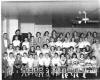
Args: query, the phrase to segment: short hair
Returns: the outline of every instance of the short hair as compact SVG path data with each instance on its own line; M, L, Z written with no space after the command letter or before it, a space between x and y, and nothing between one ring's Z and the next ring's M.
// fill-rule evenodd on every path
M74 58L77 58L77 54L75 53L72 54L72 59L75 54L76 57Z
M45 37L47 32L49 35L49 31L45 31L44 35Z
M38 33L39 34L41 35L41 33L39 32L37 32L36 34L36 38Z
M43 48L45 46L49 47L48 46L47 44L43 44Z

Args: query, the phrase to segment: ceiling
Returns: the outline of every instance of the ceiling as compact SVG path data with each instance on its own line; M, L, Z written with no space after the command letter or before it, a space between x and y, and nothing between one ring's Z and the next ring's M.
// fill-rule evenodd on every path
M71 1L73 0L69 1L71 0L67 1L48 1L50 2L44 1L39 2L41 1L3 1L1 5L2 5L1 11L2 9L2 15L5 16L13 17L24 16L40 15L44 14L42 15L46 14L48 15L55 14L78 14L79 9L80 11L85 10L87 11L88 15L94 14L98 14L100 10L99 7L100 9L99 4L99 0L84 0L86 1L82 0L78 1L77 0Z

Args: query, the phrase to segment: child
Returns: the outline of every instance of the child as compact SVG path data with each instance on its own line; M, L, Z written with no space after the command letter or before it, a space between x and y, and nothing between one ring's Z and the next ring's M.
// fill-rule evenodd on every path
M95 73L96 77L97 75L97 71L98 67L96 57L94 56L93 55L91 60L92 68L92 72Z
M54 46L50 47L50 54L51 58L55 56L54 55L56 51Z
M43 78L43 73L44 61L45 59L42 53L40 53L39 58L39 78L41 74L42 76Z
M36 46L36 50L35 51L38 56L39 56L39 55L41 52L40 46Z
M50 75L50 66L51 60L48 53L46 53L44 59L44 67L45 65L44 70L46 71L44 71L47 77L48 76Z
M54 38L51 37L50 40L49 47L55 46Z
M40 53L39 56L39 66L44 66L44 57L42 53Z
M74 38L72 38L70 43L70 47L71 45L75 50L75 48L77 44L74 40Z
M68 53L72 58L72 54L76 51L74 51L74 47L70 47Z
M22 76L25 75L26 77L27 68L28 64L28 60L27 53L24 53L22 59Z
M38 55L36 53L34 56L33 69L34 72L36 77L38 75L38 71L39 63Z
M8 55L9 57L9 53L13 52L12 53L14 52L13 47L13 45L11 44L9 44L7 50Z
M29 52L28 53L30 54L34 53L33 56L35 53L35 47L33 46L31 46Z
M79 77L78 74L79 62L78 58L77 57L76 53L73 53L72 56L72 66L74 73L73 77L76 78L74 77Z
M57 77L60 73L60 67L61 65L60 60L60 56L59 58L58 53L55 53L55 56L52 58L51 63L53 70L53 76L55 73Z
M20 75L21 71L21 66L22 64L21 57L20 53L17 53L14 64L14 73L16 73Z
M57 53L58 53L59 57L62 53L61 48L62 47L58 46L56 52Z
M28 60L28 74L29 76L31 72L33 75L33 65L34 61L33 56L34 55L30 54Z
M31 36L30 42L30 46L35 46L35 48L37 44L35 40L34 36Z
M60 41L60 37L58 37L57 40L57 42L55 42L55 46L58 47L59 45L62 49L62 42Z
M80 54L79 62L80 68L79 68L81 72L82 70L83 76L83 78L86 78L84 70L85 70L85 61L84 54Z
M62 44L63 48L69 48L70 46L70 42L68 38L66 37L65 36L65 40Z
M24 46L23 44L21 52L21 56L23 56L24 53L27 53L28 56L28 50L25 44Z
M12 41L14 42L12 42L14 47L19 46L20 46L20 40L18 40L18 36L15 36L15 40Z
M85 73L84 71L85 75L84 73L85 76L87 72L88 73L92 68L91 60L89 56L87 56L87 58L85 60Z
M8 61L8 56L7 52L4 52L4 55L2 61L2 70L4 74L4 78L6 78L8 76L7 71L8 67L8 63L7 59Z
M16 56L19 52L21 55L21 51L19 46L17 46L15 47L14 56Z
M8 62L8 70L9 72L8 71L9 76L12 76L13 72L13 68L15 59L13 56L13 55L12 51L10 54L9 52L9 56L7 60Z
M22 43L22 47L24 44L29 51L29 49L30 46L29 45L28 38L23 39L26 40Z
M41 49L41 51L43 54L44 56L45 54L50 52L50 49L49 49L47 44L45 44L43 45L43 49Z
M49 32L47 31L46 30L44 34L44 38L43 42L46 42L47 38L49 41L50 35L49 37Z
M62 55L61 53L60 60L60 61L62 69L62 77L63 79L66 72L66 58L63 53Z

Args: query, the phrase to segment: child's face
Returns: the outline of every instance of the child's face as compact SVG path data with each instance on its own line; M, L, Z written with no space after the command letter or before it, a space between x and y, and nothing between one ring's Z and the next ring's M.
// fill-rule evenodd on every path
M34 50L34 47L31 47L31 50Z
M38 56L36 55L34 57L36 60Z
M89 55L87 58L88 59L90 59Z
M27 37L26 39L25 37L25 41L28 41Z
M61 55L61 58L64 58L64 55Z
M51 47L51 50L54 50L54 47Z
M65 49L62 50L65 54L66 50Z
M26 53L25 55L24 53L24 57L27 57Z
M49 43L49 40L47 38L46 43Z
M4 34L4 38L7 38L7 34Z
M70 51L73 51L75 49L71 48L70 47Z
M9 48L12 49L12 45L11 44Z
M37 33L37 37L40 37L41 36L40 33Z
M40 50L40 47L37 47L37 50Z
M73 58L76 58L76 55L73 55Z
M33 58L33 56L31 55L28 57Z
M9 57L12 58L13 56L13 54L10 54Z
M81 55L80 58L84 58L84 55Z
M7 57L8 55L9 54L4 54L4 57Z
M72 38L72 42L74 42L74 38Z
M19 47L16 47L16 50L19 50Z
M59 57L57 56L59 55L55 54L55 58Z
M54 42L54 40L55 39L51 38L51 42Z
M59 50L62 48L58 47L58 51Z
M46 50L48 48L46 44L44 47Z
M85 49L83 49L83 52L85 52Z
M58 38L57 41L60 41L60 38Z
M18 40L18 37L16 35L15 40Z
M48 54L45 55L47 59L49 56Z
M42 58L43 56L41 53L39 57Z
M26 46L23 46L23 50L26 50Z

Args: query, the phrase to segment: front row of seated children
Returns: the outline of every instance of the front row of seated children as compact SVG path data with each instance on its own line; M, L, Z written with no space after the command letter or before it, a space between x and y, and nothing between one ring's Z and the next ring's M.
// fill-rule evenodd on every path
M10 76L12 76L13 73L21 73L22 75L23 77L23 75L27 76L33 74L35 74L36 77L39 73L39 77L42 73L42 77L45 72L44 71L44 67L49 70L48 74L59 76L61 74L62 74L62 78L67 78L69 73L70 74L75 78L75 77L79 77L78 73L83 73L83 77L86 78L86 73L95 73L97 77L97 65L96 58L97 57L93 56L90 58L88 55L85 59L84 56L84 54L80 54L80 55L78 58L76 53L73 53L72 56L71 56L67 54L66 55L64 54L59 55L58 53L55 53L53 56L47 53L45 54L40 53L39 56L36 54L31 54L27 55L27 53L24 53L22 57L19 53L15 57L12 52L9 53L9 57L5 51L4 56L2 62L3 60L3 70L5 74L5 77Z

